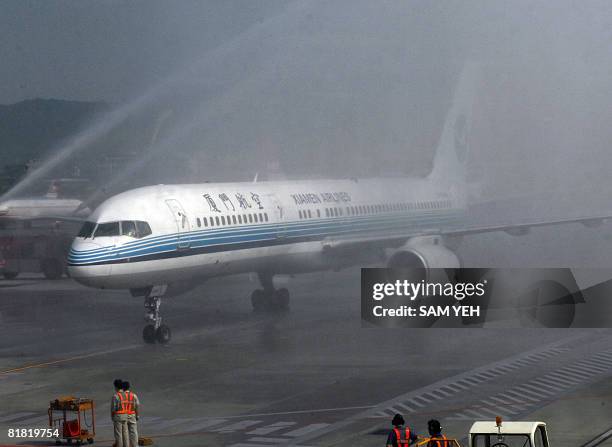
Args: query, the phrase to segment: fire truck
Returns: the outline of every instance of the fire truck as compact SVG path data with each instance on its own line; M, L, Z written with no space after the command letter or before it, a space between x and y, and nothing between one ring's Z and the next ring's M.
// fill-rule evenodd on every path
M65 261L71 242L78 229L79 224L49 220L8 220L2 219L0 223L0 273L7 279L16 279L20 273L28 272L33 273L43 273L47 279L58 279L66 272Z

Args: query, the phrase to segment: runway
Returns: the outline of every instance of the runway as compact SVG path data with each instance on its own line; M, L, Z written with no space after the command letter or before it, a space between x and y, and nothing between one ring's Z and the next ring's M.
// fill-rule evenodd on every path
M230 446L235 447L278 446L384 445L391 415L402 412L416 432L423 433L427 419L440 418L449 435L464 439L473 420L502 416L507 420L542 418L548 423L552 446L582 446L612 427L612 330L469 329L423 330L361 328L358 268L337 273L311 274L290 278L288 286L292 292L291 312L281 315L253 314L248 295L258 285L247 276L215 279L182 296L164 300L162 310L165 322L173 328L173 340L168 346L144 345L141 340L143 302L125 292L91 290L69 280L45 281L35 276L1 282L0 394L3 404L0 414L0 443L36 443L31 440L8 439L7 428L46 428L46 410L50 400L62 395L89 397L96 401L97 445L112 445L109 412L113 378L129 380L142 401L141 434L155 438L155 446ZM580 401L580 415L588 420L568 429L566 405ZM609 437L597 445L610 445Z

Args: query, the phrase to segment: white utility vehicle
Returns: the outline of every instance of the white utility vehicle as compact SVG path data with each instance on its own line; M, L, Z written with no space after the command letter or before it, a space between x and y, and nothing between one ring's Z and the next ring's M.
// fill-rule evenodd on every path
M478 421L473 424L470 430L469 439L469 447L549 447L549 443L545 423L541 422L513 421L502 422L501 418L497 417L495 421Z

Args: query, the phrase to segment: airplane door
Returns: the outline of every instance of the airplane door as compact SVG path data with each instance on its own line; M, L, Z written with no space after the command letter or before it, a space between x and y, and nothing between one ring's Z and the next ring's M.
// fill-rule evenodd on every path
M286 237L286 228L285 224L286 218L282 204L276 195L270 193L269 198L272 205L273 213L273 218L277 224L277 230L276 235L277 239L284 238Z
M178 238L177 245L178 249L185 249L189 247L189 241L186 235L190 230L190 225L188 217L179 201L175 199L167 199L166 203L170 210L172 214L176 224L177 228Z

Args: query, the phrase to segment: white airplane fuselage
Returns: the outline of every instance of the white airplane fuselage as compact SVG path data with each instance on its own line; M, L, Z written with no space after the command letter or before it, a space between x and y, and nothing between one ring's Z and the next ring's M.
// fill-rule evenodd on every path
M439 188L428 178L380 178L376 179L294 181L249 183L212 183L181 185L157 185L130 190L108 199L91 214L81 235L74 240L68 259L69 272L74 279L89 286L103 288L132 289L246 272L294 273L333 269L362 263L376 253L366 251L339 258L326 253L326 242L376 233L390 233L421 229L430 231L441 226L452 225L463 213L465 205L461 196L446 188Z

